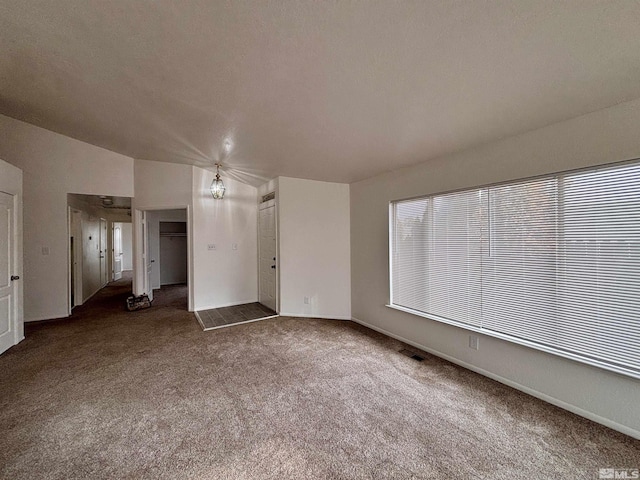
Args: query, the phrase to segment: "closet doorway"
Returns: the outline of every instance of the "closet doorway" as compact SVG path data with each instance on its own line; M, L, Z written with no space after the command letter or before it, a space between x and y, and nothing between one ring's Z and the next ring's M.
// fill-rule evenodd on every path
M187 262L188 256L187 233L187 225L186 221L182 222L170 221L159 221L159 254L160 286L182 284L187 284Z
M189 271L188 266L189 260L188 215L186 207L177 209L149 210L140 211L142 246L141 250L144 268L143 288L140 293L146 293L154 299L154 291L159 289L173 299L183 299L185 308L188 309L189 299Z

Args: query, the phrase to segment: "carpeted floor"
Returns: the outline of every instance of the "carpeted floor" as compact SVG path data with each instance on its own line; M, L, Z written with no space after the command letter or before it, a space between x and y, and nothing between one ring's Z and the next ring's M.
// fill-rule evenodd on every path
M203 333L194 316L186 311L185 289L167 288L157 295L152 308L136 312L125 312L124 302L129 286L123 282L109 287L74 312L72 319L27 325L27 339L0 357L0 479L157 479L383 479L426 478L449 479L563 479L598 478L598 469L640 467L640 442L549 405L500 384L426 354L420 363L397 352L406 346L346 321L278 318Z

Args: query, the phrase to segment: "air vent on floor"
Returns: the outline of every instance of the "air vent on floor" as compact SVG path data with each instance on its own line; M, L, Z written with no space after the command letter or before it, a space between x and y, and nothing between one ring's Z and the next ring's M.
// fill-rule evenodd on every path
M406 349L403 349L398 352L408 357L420 362L424 360L425 359L421 356L411 351Z

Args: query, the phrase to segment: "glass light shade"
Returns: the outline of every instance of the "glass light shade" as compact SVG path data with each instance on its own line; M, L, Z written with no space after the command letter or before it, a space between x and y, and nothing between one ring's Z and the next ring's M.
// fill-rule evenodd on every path
M214 199L223 199L226 188L223 183L218 173L212 183L210 188L212 195Z

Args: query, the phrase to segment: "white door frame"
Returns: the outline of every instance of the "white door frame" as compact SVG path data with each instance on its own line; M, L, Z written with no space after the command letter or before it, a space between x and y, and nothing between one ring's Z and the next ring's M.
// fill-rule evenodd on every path
M135 205L132 210L133 218L132 225L133 247L133 291L134 295L141 295L148 292L151 285L146 285L145 279L147 266L144 265L142 228L143 212L163 210L177 210L181 209L186 210L187 216L187 273L188 295L188 310L192 312L194 303L193 298L193 231L192 210L190 205L181 205L151 206L141 206Z
M68 314L72 315L72 308L83 304L82 283L82 254L83 250L82 239L82 212L75 208L68 206L68 256L67 260L68 276ZM74 262L74 276L75 282L73 295L74 297L74 304L72 307L71 295L72 294L71 287L71 244L70 239L73 234L75 240L73 253L75 257ZM75 216L76 218L75 226L76 230L72 231L74 223L71 218Z
M23 300L24 290L23 286L24 282L23 261L23 225L22 170L1 160L0 161L0 191L13 196L13 247L11 252L13 264L11 275L19 276L20 278L12 282L14 302L13 309L13 323L14 341L14 346L24 339L24 317Z

